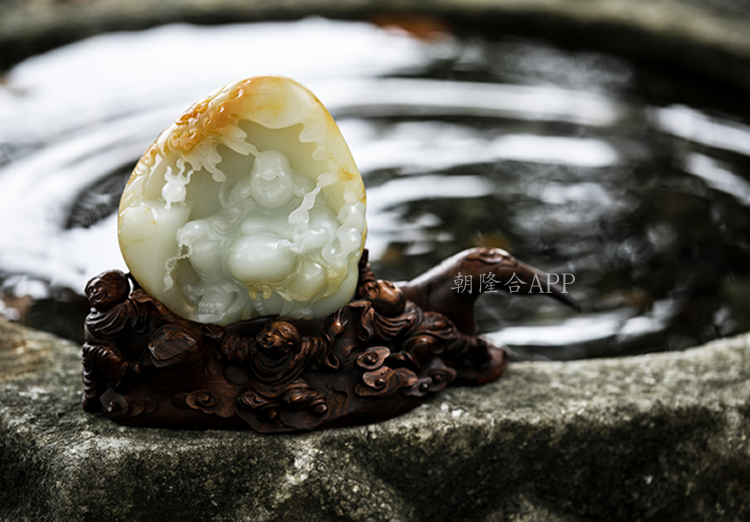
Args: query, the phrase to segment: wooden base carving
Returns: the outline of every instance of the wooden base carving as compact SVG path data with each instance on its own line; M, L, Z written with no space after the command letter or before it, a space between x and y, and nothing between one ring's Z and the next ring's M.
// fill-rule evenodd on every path
M473 304L480 293L455 286L458 278L490 274L502 290L513 277L530 285L535 279L540 283L518 293L540 293L539 289L549 289L550 295L577 309L578 305L558 285L547 285L546 275L521 263L500 249L474 249L459 254L416 280L400 286L373 278L365 253L361 262L357 295L348 305L326 318L311 320L268 317L235 323L226 327L196 323L178 317L121 271L108 271L90 280L85 290L92 308L84 326L86 339L82 352L84 388L83 407L88 411L100 411L121 424L173 428L249 428L262 433L300 431L373 422L396 416L415 407L449 384L482 384L499 378L508 362L506 351L479 336L474 325Z

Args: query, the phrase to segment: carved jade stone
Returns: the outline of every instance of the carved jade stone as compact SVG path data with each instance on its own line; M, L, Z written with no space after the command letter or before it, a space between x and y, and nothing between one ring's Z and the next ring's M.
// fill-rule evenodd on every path
M180 317L200 322L227 325L235 321L276 314L303 319L325 316L346 304L353 295L357 280L357 264L363 249L366 232L364 184L350 152L333 118L309 90L291 79L273 76L252 78L227 85L193 106L158 137L136 166L122 196L119 211L119 240L124 259L138 283Z

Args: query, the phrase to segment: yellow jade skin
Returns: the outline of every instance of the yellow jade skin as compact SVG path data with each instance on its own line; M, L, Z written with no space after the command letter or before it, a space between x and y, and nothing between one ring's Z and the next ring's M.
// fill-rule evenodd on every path
M364 184L350 152L334 120L317 98L307 89L289 78L271 76L252 78L229 84L193 106L159 136L136 166L121 198L118 223L119 242L126 264L139 284L176 314L189 320L222 325L261 316L278 314L303 319L327 316L350 301L357 285L357 268L366 235Z

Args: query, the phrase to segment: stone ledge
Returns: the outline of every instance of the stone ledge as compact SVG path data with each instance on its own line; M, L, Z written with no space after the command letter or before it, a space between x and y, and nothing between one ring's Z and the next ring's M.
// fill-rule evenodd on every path
M750 515L750 376L750 334L683 352L563 363L517 363L500 381L478 388L449 388L412 413L375 425L295 435L260 435L250 432L214 431L178 431L121 427L99 415L85 414L80 407L81 385L77 345L6 322L0 322L0 521L164 520L269 521L442 521L723 520L747 520Z

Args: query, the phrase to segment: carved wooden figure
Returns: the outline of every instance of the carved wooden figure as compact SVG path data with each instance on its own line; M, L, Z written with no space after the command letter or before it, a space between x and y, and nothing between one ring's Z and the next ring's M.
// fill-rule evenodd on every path
M414 281L401 286L375 279L364 255L361 261L355 299L325 318L306 320L272 316L236 322L226 326L197 323L175 315L122 272L110 270L91 280L85 290L93 308L86 321L86 342L83 348L84 384L84 408L88 411L102 411L121 424L178 428L248 428L265 433L299 431L372 422L395 416L411 409L449 384L482 384L500 377L507 363L507 352L476 334L473 317L473 301L479 294L451 290L457 277L492 273L502 290L514 277L537 290L546 290L546 275L522 264L500 249L473 249L460 254ZM558 285L550 285L552 296L577 309L577 305Z

